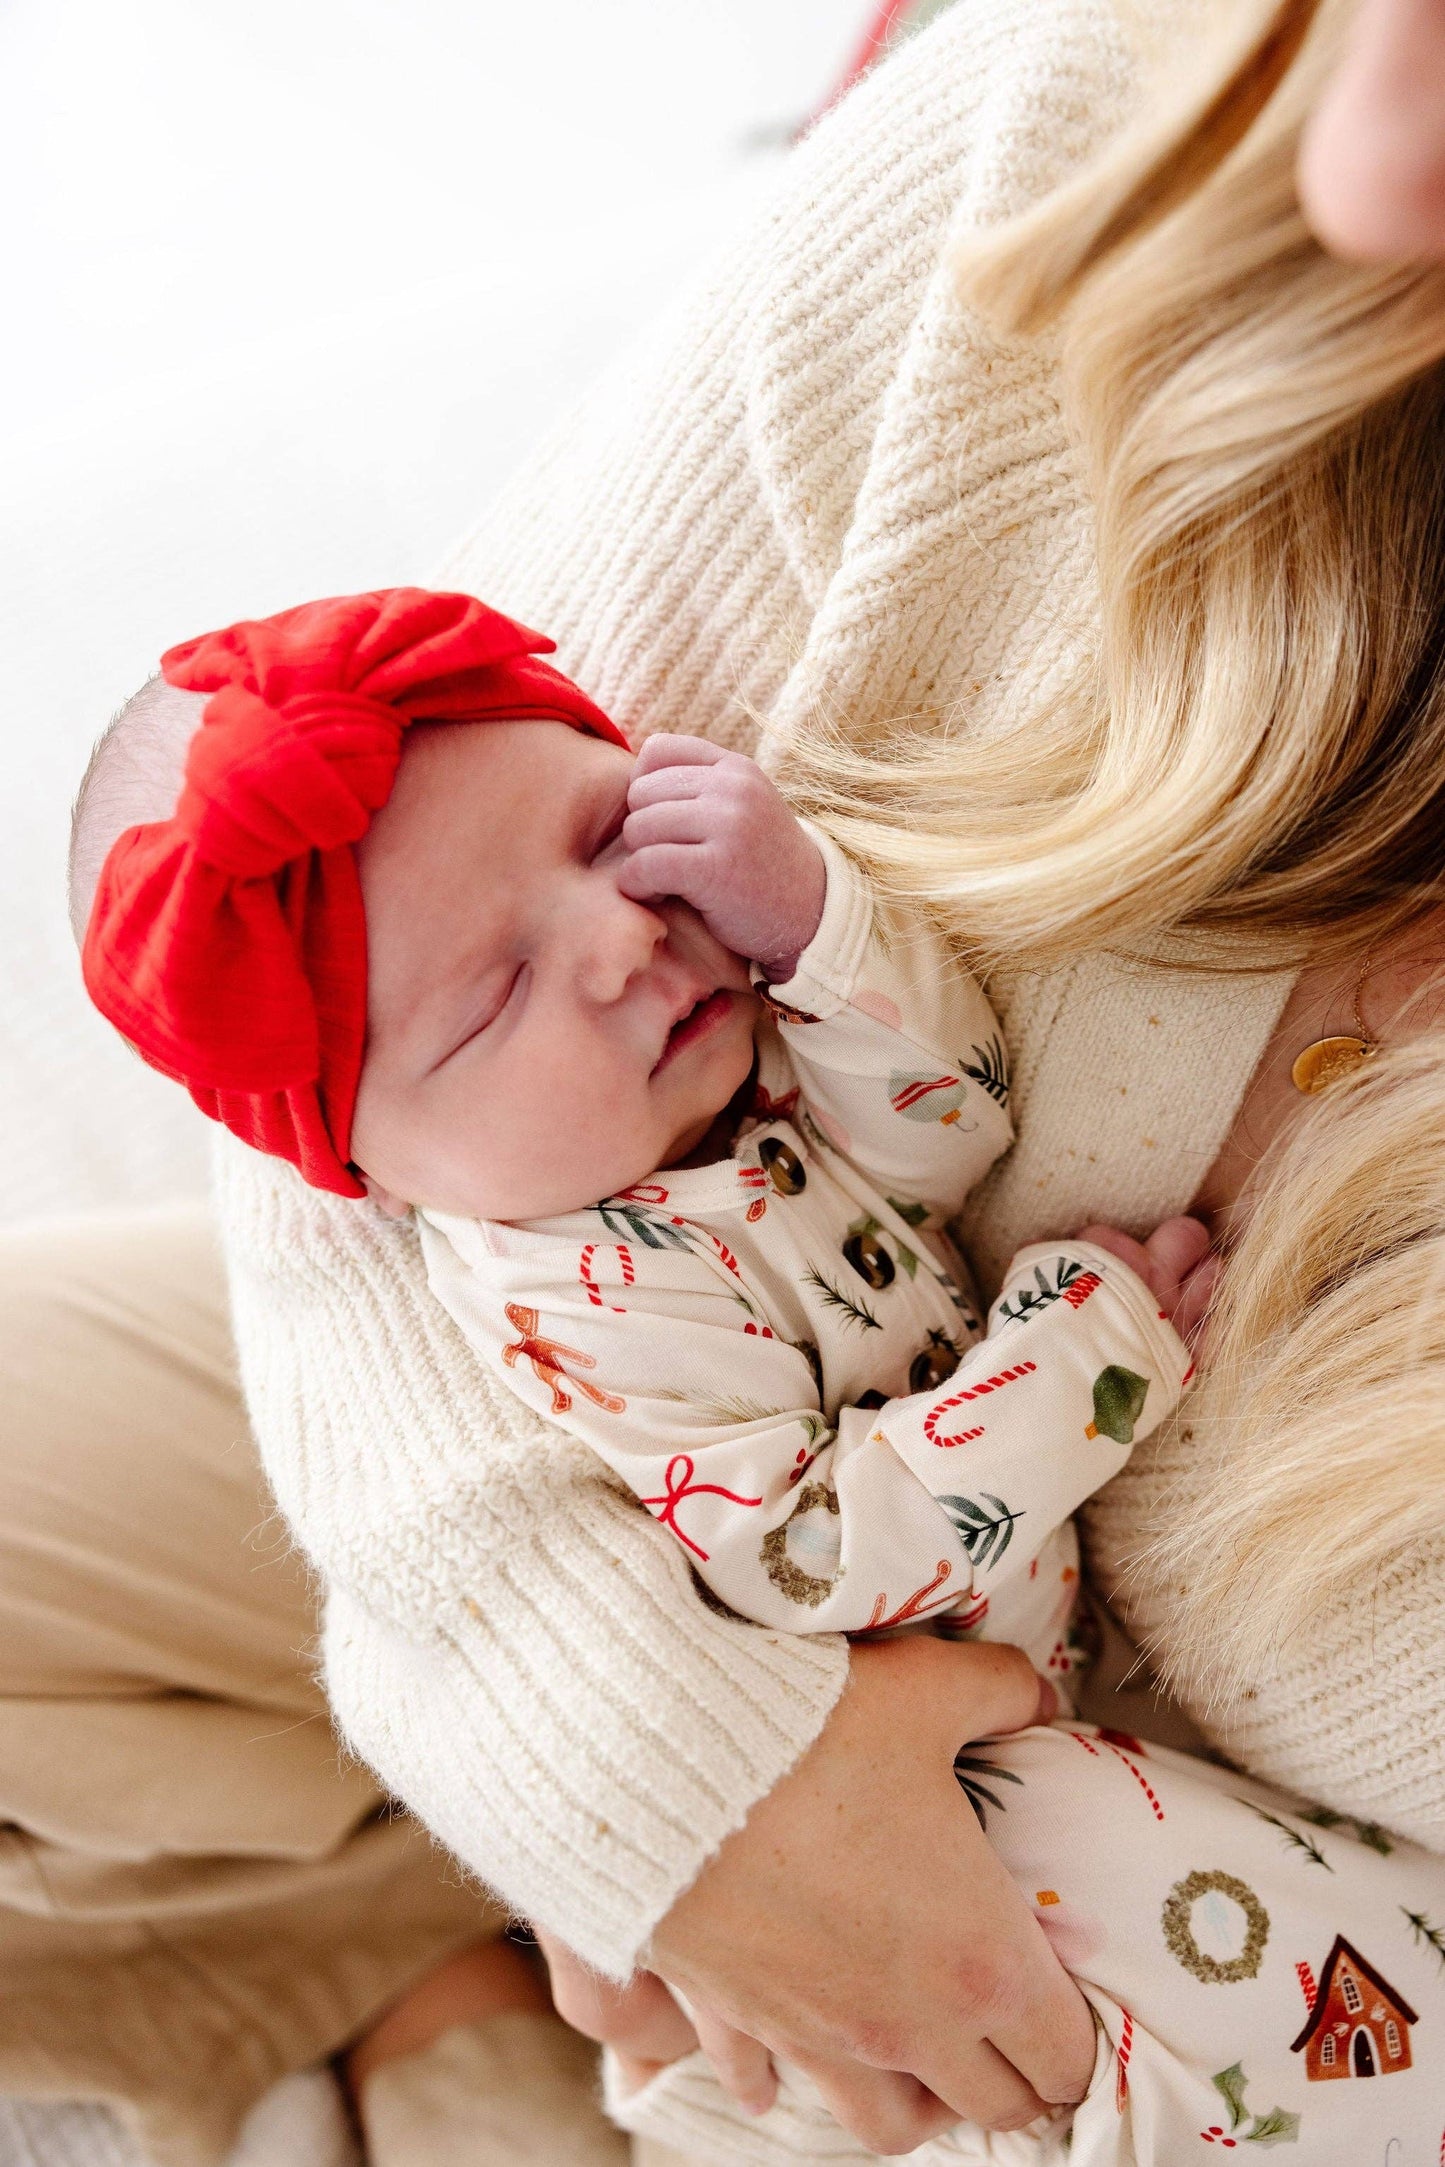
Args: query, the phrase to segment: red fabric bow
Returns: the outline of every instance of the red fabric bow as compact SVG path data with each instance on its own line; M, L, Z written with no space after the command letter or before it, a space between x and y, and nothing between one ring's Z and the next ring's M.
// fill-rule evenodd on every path
M168 683L211 695L187 755L184 784L172 818L126 830L106 856L82 948L85 982L95 1004L153 1067L185 1084L199 1108L255 1147L292 1162L310 1184L353 1198L366 1193L348 1164L350 1128L366 1033L365 916L353 848L392 791L406 725L415 720L559 720L626 747L624 735L576 686L540 658L556 644L464 595L403 588L316 602L184 642L161 658Z

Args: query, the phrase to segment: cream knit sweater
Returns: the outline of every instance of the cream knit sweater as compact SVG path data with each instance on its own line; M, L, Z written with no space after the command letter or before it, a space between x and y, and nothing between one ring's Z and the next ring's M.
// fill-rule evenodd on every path
M821 697L864 723L929 706L981 731L1068 666L1094 617L1089 518L1045 355L998 345L959 307L938 261L949 224L1002 219L1062 178L1126 113L1134 76L1119 0L963 0L884 67L793 155L769 216L531 463L441 575L556 635L562 664L636 733L663 726L749 743L744 702L788 722ZM605 1970L625 1973L658 1918L821 1727L846 1677L842 1642L755 1629L703 1606L678 1548L581 1447L544 1428L489 1377L428 1291L413 1231L303 1187L286 1168L225 1146L220 1178L241 1359L262 1452L280 1502L326 1589L325 1679L346 1737L466 1866ZM1286 992L1283 981L1135 972L1099 959L995 988L1014 1053L1019 1144L972 1210L971 1240L984 1283L1024 1242L1104 1216L1142 1230L1185 1206L1223 1137ZM1330 1697L1295 1670L1258 1681L1244 1746L1255 1770L1437 1841L1445 1840L1445 1576L1383 1581L1364 1617L1343 1606L1324 1643ZM1094 1518L1098 1565L1117 1577L1151 1482L1167 1476L1184 1512L1208 1452L1184 1453L1171 1431L1116 1483Z

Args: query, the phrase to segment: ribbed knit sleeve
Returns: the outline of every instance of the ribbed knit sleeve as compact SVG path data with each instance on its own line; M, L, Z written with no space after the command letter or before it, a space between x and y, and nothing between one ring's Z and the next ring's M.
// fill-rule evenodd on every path
M1130 9L1113 0L958 0L877 72L789 158L772 205L533 457L434 578L466 588L555 636L561 661L636 737L663 726L750 746L755 712L800 730L819 712L866 743L908 711L948 717L955 732L993 729L1076 673L1096 616L1091 515L1047 350L1003 342L968 313L942 257L949 230L1004 218L1056 183L1120 121L1135 84ZM476 1875L606 1971L624 1973L661 1915L814 1739L843 1686L846 1650L829 1637L782 1637L704 1608L677 1548L596 1462L495 1388L427 1289L414 1236L362 1207L306 1192L287 1170L224 1148L221 1194L242 1369L259 1447L280 1502L325 1591L325 1681L349 1743ZM1021 1077L1022 1145L1001 1172L976 1238L1007 1228L1015 1242L1046 1201L1050 1230L1086 1219L1071 1121L1086 1120L1120 1223L1152 1223L1147 1079L1206 1164L1268 1029L1267 1000L1233 1033L1238 1067L1159 1052L1162 989L1100 983L1088 962L1048 976L1006 1021ZM1218 995L1195 973L1175 987L1181 1050L1216 1012ZM1063 1058L1087 1019L1093 1069ZM1192 0L1156 0L1151 12L1191 20Z
M412 1228L304 1188L297 1176L224 1139L217 1155L240 1363L276 1495L327 1591L322 1643L326 1681L344 1736L460 1859L521 1913L554 1928L599 1968L625 1974L644 1936L716 1846L785 1773L821 1725L846 1677L846 1652L838 1639L771 1634L703 1606L678 1547L587 1451L536 1418L489 1377L429 1291Z
M846 1678L846 1648L834 1637L776 1635L703 1606L677 1546L588 1454L494 1386L426 1286L415 1236L364 1207L306 1191L287 1169L222 1143L219 1182L241 1367L260 1450L283 1511L324 1586L324 1678L345 1738L460 1860L520 1912L554 1929L600 1969L624 1974L660 1916L820 1730ZM867 84L789 160L775 205L535 456L439 574L556 636L562 662L637 736L662 725L750 744L749 711L775 703L844 550L887 392L924 300L968 163L971 123L1006 40L984 0L961 0L945 41L923 40Z

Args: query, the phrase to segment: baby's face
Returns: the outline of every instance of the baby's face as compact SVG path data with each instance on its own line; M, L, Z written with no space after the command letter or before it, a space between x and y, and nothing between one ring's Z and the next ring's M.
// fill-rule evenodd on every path
M644 907L623 896L615 883L632 761L626 752L557 722L414 727L391 796L357 849L368 937L368 1037L352 1130L352 1156L376 1189L412 1204L496 1219L538 1218L587 1205L688 1156L749 1074L756 1007L745 963L713 938L691 908L671 900Z

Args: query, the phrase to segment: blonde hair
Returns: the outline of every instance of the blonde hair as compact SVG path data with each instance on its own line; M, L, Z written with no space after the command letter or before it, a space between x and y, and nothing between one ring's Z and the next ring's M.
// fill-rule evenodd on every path
M1221 967L1361 951L1445 895L1445 268L1345 264L1325 254L1304 225L1293 182L1301 127L1338 52L1349 0L1251 0L1227 11L1211 55L1192 42L1188 83L1160 93L1147 120L1085 173L1005 229L970 243L956 266L966 296L1004 335L1058 339L1064 392L1096 505L1101 621L1096 653L1071 691L1002 736L903 735L871 757L820 726L787 759L790 786L897 891L942 909L974 954L1042 963L1100 945L1150 944L1165 928L1199 928L1203 953ZM1142 1574L1165 1603L1160 1654L1197 1695L1223 1702L1268 1668L1280 1638L1393 1547L1445 1531L1445 1033L1425 1032L1317 1106L1278 1159L1229 1265L1213 1370L1194 1425L1218 1454L1207 1513L1171 1524L1166 1496Z
M982 955L1041 960L1186 924L1218 930L1257 961L1357 945L1418 908L1421 889L1439 882L1445 782L1445 267L1348 266L1324 254L1304 224L1293 182L1299 131L1331 61L1342 10L1335 0L1256 0L1227 23L1212 66L1190 53L1190 89L1157 101L1149 124L1019 221L966 247L957 266L966 295L1006 335L1059 335L1064 393L1086 463L1096 518L1102 626L1096 652L1071 692L992 739L915 732L870 755L824 726L804 735L784 763L790 788L898 892L947 906L965 940Z

